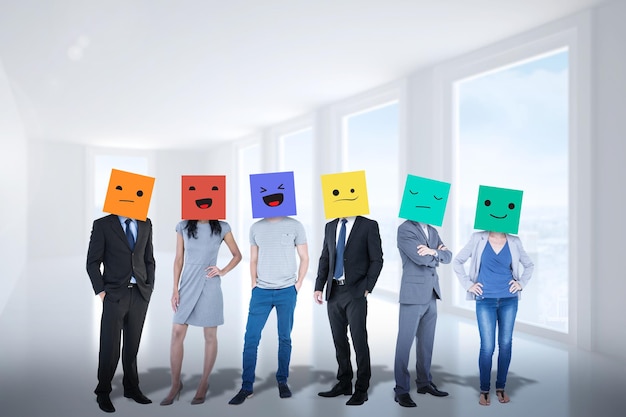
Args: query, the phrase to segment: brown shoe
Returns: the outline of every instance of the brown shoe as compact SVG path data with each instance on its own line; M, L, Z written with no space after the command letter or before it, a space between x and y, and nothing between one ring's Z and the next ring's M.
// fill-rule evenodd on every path
M479 402L479 404L484 406L488 406L490 405L489 392L480 391Z
M510 402L510 398L503 389L496 389L496 394L498 399L500 403L506 403Z

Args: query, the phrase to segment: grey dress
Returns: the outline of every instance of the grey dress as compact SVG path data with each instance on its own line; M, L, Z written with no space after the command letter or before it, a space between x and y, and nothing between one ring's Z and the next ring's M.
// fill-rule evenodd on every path
M176 232L182 234L185 249L184 264L179 285L179 306L174 315L173 322L179 324L186 324L204 327L212 327L224 324L223 305L223 300L220 277L207 278L205 269L209 266L216 265L219 249L225 235L231 230L227 222L219 221L222 229L219 235L211 234L211 228L209 223L197 223L197 238L189 237L185 227L188 221L180 221L176 227Z

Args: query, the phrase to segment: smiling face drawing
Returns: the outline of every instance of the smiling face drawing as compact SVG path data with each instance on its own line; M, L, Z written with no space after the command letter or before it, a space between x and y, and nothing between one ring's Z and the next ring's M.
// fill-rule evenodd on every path
M146 220L155 178L119 170L112 169L109 183L103 209L104 212L136 219L142 221Z
M443 225L442 224L450 188L451 184L408 174L400 208L399 217L414 221L439 226Z
M479 188L478 198L474 228L477 229L516 234L518 231L522 200L523 191L517 190L485 186L481 185Z
M250 175L251 198L252 204L253 218L261 218L297 215L295 197L294 176L293 172L279 172L274 173L254 174Z
M225 176L182 176L181 183L181 209L182 219L189 220L216 220L225 219L226 210L225 205Z
M367 190L365 176L365 171L350 172L322 175L321 178L325 215L327 219L363 215L369 214L369 210Z

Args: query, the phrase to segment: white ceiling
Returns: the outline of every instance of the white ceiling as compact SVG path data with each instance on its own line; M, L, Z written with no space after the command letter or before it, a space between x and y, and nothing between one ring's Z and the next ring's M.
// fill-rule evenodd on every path
M600 0L261 0L0 0L0 68L10 80L28 137L35 139L142 148L161 148L201 146L217 141L240 138L323 106L402 77L419 68L436 63L598 4Z

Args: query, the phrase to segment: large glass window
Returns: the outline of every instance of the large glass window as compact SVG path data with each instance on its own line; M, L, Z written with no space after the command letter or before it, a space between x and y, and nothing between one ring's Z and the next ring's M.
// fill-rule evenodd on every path
M310 192L315 189L313 186L313 169L314 159L312 156L314 152L313 145L313 130L309 128L279 137L280 161L280 171L293 171L295 184L297 213L297 218L304 226L308 235L314 226L313 221L313 216L314 198L318 197L320 193Z
M318 264L319 248L317 244L313 242L313 235L314 221L313 214L314 202L320 198L319 186L315 188L313 179L314 165L313 128L307 128L279 136L279 171L294 171L297 214L295 217L303 224L306 232L310 260L308 275L300 291L305 291L307 295L314 291L314 282ZM304 332L299 335L298 349L294 349L292 360L310 361L313 353L314 339L313 332ZM298 307L295 312L295 323L312 323L315 304L312 297L300 297L298 301Z
M398 101L390 103L361 112L346 116L343 121L344 135L343 171L365 170L370 212L368 216L378 222L383 246L384 266L376 288L395 292L399 292L399 282L401 277L399 255L396 242L397 227L400 223L398 217L400 198L400 182L398 165L399 151L399 118Z
M253 223L259 219L252 219L252 213L250 189L250 174L260 173L262 168L261 163L261 149L260 144L256 143L239 148L238 163L238 194L237 198L238 210L238 224L237 241L241 249L244 258L249 258L249 245L250 247L249 232L250 228Z
M519 321L562 332L568 332L568 275L569 251L568 238L569 220L568 203L569 95L568 50L561 49L553 52L470 78L458 81L455 85L456 111L456 162L454 183L456 228L455 245L458 251L468 240L473 228L479 184L524 190L519 233L526 250L535 263L535 270L518 312ZM472 304L464 301L465 292L455 283L455 305L472 309Z

